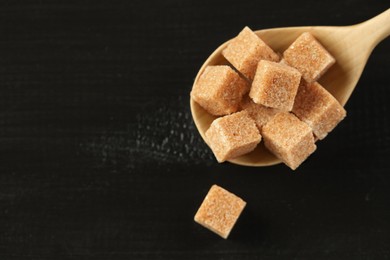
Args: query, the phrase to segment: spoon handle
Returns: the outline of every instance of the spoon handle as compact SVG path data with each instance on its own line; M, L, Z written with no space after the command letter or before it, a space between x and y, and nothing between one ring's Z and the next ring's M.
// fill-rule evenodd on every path
M354 28L354 34L362 40L365 38L372 49L380 42L386 38L390 35L390 8L378 15L364 22L359 24Z

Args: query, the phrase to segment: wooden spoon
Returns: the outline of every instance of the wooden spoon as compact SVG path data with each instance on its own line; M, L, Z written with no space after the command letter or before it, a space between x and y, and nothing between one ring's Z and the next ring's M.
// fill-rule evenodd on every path
M256 34L264 41L276 52L282 53L298 36L304 32L311 32L321 43L336 59L336 63L320 78L319 82L344 106L350 97L361 75L367 61L372 51L378 43L390 35L390 8L384 12L373 18L357 25L337 27L333 26L317 26L274 28L255 31ZM280 163L281 161L268 151L261 143L254 151L250 153L229 161L229 162L246 166L267 166ZM207 112L192 99L190 101L192 115L197 128L205 141L205 132L216 117L211 115ZM210 65L228 64L222 55L222 51L230 41L227 41L216 49L205 62L199 71L195 79L194 84L196 83L206 67Z

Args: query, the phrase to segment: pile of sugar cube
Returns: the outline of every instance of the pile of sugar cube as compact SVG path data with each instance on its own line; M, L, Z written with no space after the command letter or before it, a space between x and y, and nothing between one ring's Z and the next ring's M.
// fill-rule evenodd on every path
M346 116L346 112L341 104L321 85L316 81L336 62L332 56L311 33L307 32L300 35L283 53L282 58L276 53L258 36L250 28L246 27L234 38L221 53L231 65L218 65L206 67L191 91L191 97L210 114L217 116L205 134L207 142L219 163L241 156L254 150L259 143L263 140L265 147L292 169L294 170L311 154L316 150L316 141L324 139L331 130Z

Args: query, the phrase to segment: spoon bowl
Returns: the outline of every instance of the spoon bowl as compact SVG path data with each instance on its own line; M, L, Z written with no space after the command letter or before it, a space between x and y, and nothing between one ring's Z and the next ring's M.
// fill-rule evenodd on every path
M317 26L291 27L267 29L255 31L256 34L276 52L283 53L294 40L304 32L311 32L332 55L336 59L336 63L319 79L319 83L323 86L344 106L353 92L371 53L377 44L390 35L390 8L388 10L369 20L359 24L350 26ZM228 161L239 165L250 166L268 166L280 163L281 161L266 149L262 141L255 150L247 154ZM216 117L210 114L205 110L191 98L190 102L192 115L196 126L203 139L205 140L205 132L210 126L212 122ZM222 55L222 50L225 49L229 42L228 40L216 49L205 62L199 71L195 79L194 86L206 67L212 65L223 65L228 63Z

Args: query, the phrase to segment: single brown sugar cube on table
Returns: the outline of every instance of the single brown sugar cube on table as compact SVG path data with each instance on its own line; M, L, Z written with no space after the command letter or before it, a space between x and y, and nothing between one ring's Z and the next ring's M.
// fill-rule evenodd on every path
M324 88L318 82L308 83L302 82L298 90L292 112L300 119L309 125L312 129L316 137L321 140L325 138L329 132L333 130L339 122L345 118L346 112L339 102Z
M308 82L312 82L318 80L335 62L334 58L315 38L311 33L305 32L300 36L284 51L283 56L284 61L288 64L296 69L301 72L303 78Z
M276 109L263 106L264 105L254 103L252 99L248 96L245 96L242 100L241 104L240 105L241 109L247 111L250 116L255 122L261 134L261 130L263 126L264 125L275 115L280 112L280 111Z
M223 162L227 160L235 158L250 152L254 149L261 140L261 136L256 126L255 122L246 111L243 111L215 119L205 134L207 143L213 152L218 162Z
M249 85L247 81L239 76L240 75L229 66L223 65L206 67L204 71L194 86L191 92L191 97L202 107L211 114L218 116L230 114L237 111L243 95L249 91Z
M246 205L246 202L237 196L220 187L214 184L209 191L197 212L194 218L195 222L196 222L208 229L212 231L220 236L225 239L228 237L236 222Z
M236 37L229 42L227 47L222 51L222 55L239 71L246 77L251 80L253 80L258 62L263 59L268 60L275 61L279 61L279 56L259 37L248 27L245 27Z
M308 125L300 120L291 113L281 112L273 117L262 129L262 134L265 146L288 166L294 170L311 154L317 149L314 141L314 137L311 129Z
M255 77L252 83L252 86L250 90L249 95L255 103L285 111L291 111L301 78L300 72L294 68L283 64L269 61L261 60L258 64Z

